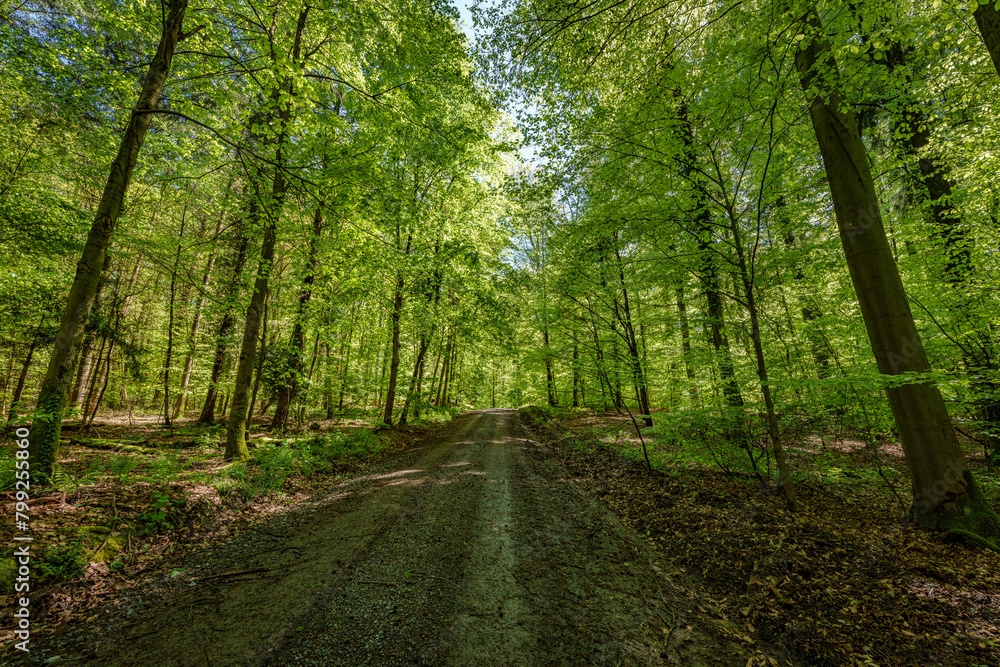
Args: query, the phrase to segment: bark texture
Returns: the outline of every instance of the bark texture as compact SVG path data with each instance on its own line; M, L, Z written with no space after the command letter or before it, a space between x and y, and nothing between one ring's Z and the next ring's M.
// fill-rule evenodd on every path
M836 63L815 6L808 6L803 13L803 39L799 43L795 60L826 170L844 252L879 372L887 376L928 372L930 368L883 225L866 152L855 118L839 92ZM912 480L911 519L924 528L973 532L994 539L1000 534L1000 522L981 494L969 470L938 387L931 382L903 380L886 390Z

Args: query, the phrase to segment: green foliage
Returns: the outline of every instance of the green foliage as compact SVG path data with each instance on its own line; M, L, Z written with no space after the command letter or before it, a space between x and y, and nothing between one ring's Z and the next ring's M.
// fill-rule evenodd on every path
M84 570L87 564L82 541L78 539L63 545L51 545L45 548L41 558L37 563L37 575L41 585L49 585L61 583L71 580Z
M345 458L364 459L377 457L384 451L387 444L385 439L373 433L372 429L358 429L348 434L338 432L280 440L264 439L251 453L250 460L231 465L222 476L212 481L222 497L232 497L242 501L249 501L281 491L287 478L292 475L306 477L327 472L340 460Z
M0 491L5 491L13 488L16 481L15 470L16 472L16 460L11 452L7 451L3 451L0 455Z
M147 510L138 517L137 533L142 537L147 537L171 529L180 524L183 518L183 512L187 502L185 497L174 497L165 492L159 491L153 493Z

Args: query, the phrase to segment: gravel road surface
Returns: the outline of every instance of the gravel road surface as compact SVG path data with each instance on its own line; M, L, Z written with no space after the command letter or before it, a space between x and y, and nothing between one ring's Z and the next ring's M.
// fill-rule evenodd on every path
M86 653L73 656L75 664L146 666L300 665L387 666L448 665L504 666L525 665L747 665L748 651L728 638L727 624L706 613L695 591L661 569L654 555L602 505L579 490L509 409L467 412L429 438L380 464L371 475L345 482L225 544L217 545L166 594L150 596L103 623L104 635L88 637Z

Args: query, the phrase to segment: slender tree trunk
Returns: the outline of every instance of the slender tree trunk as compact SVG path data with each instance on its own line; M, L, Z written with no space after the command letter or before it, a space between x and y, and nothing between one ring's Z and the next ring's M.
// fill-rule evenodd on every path
M174 266L172 271L169 292L169 302L167 336L167 346L164 363L164 402L163 406L164 426L171 427L170 388L170 373L172 358L175 321L175 295L176 279L179 266L182 247L182 242L186 221L187 205L182 212L179 238L176 250Z
M245 225L241 225L234 255L232 269L225 294L226 301L216 336L216 343L210 380L202 410L197 423L201 425L212 425L215 421L215 410L218 394L218 389L225 364L229 345L229 337L235 324L234 306L232 301L239 293L239 289L249 247L249 239Z
M109 345L104 369L101 375L101 389L95 400L94 405L89 417L86 427L90 428L92 425L107 389L111 373L112 356L115 346L115 342L112 338Z
M692 406L699 407L700 403L697 379L694 367L690 337L690 327L687 312L683 285L678 285L675 290L676 305L680 324L682 353L688 384L688 391Z
M269 195L260 210L265 224L259 264L250 304L247 310L243 338L239 355L230 416L227 423L227 434L225 456L227 460L249 458L246 442L246 428L248 419L253 416L248 414L250 386L264 306L268 295L270 274L274 264L274 257L277 240L277 226L288 185L281 170L284 163L284 147L291 121L291 99L295 93L294 86L289 77L275 92L274 99L280 106L277 115L278 127L272 181ZM302 35L305 29L309 6L304 6L299 15L292 52L292 62L296 64L300 60Z
M444 359L441 363L441 380L438 384L438 390L437 395L434 400L434 404L440 406L441 404L441 397L445 382L448 376L448 365L451 360L451 335L450 331L447 335L447 341L444 347Z
M350 362L351 349L355 320L353 316L349 325L347 337L345 344L342 363L340 369L338 401L337 405L339 410L344 410L344 399L347 385ZM364 346L364 332L363 330L359 347L363 352Z
M835 59L815 7L809 5L802 28L806 38L799 42L795 60L809 104L812 123L822 153L844 251L878 368L882 375L921 374L931 371L884 229L865 147L852 112L841 96ZM886 390L912 480L911 518L922 527L946 531L970 532L995 540L1000 534L1000 522L973 478L954 433L952 423L938 387L930 381L905 381Z
M8 414L7 425L10 426L18 416L20 398L23 391L34 353L38 345L39 339L38 330L33 336L20 372L11 400ZM39 330L44 322L44 316L39 323Z
M624 268L618 243L618 236L616 231L612 239L614 246L619 286L622 296L622 306L619 312L617 297L614 301L614 312L623 328L625 342L629 352L632 369L633 381L636 391L639 408L642 413L645 425L649 427L653 426L646 382L641 360L639 347L632 318L630 303L624 272Z
M185 409L189 393L190 381L197 349L200 327L203 316L206 295L211 279L217 254L217 250L213 247L206 264L202 277L201 292L196 305L187 343L188 350L183 367L180 390L173 412L172 418L176 420L181 416ZM216 238L221 233L224 221L224 213L219 216L215 232ZM231 179L227 191L226 200L233 181ZM225 208L225 201L223 201L223 211Z
M433 278L433 284L426 294L428 311L425 315L425 323L422 328L420 339L409 390L404 405L399 425L406 425L409 406L415 401L415 419L419 419L420 407L420 386L424 372L425 358L435 333L436 328L435 321L436 311L440 296L441 277L439 273L435 272ZM431 320L427 324L426 320Z
M316 208L314 215L310 248L303 280L303 287L299 295L295 320L291 336L290 347L292 357L287 379L278 390L278 401L270 427L272 430L286 428L291 401L298 391L299 380L302 370L305 336L305 322L316 270L318 266L318 247L323 228L322 206Z
M247 410L248 420L252 421L257 400L263 367L269 350L271 346L268 343L267 336L269 320L269 309L270 301L268 298L264 304L263 321L260 336L260 342L256 354L256 368L253 375L253 384L249 406ZM269 401L265 399L264 406L260 409L260 414L263 415L269 406ZM272 344L276 337L272 335Z
M83 409L81 417L81 424L86 424L87 417L94 408L97 392L97 386L100 380L101 370L101 365L104 359L104 353L108 340L108 336L102 336L101 342L95 362L89 378L89 385L83 401Z
M400 360L400 324L403 302L405 281L402 269L400 269L398 274L395 288L393 308L391 318L391 361L389 371L389 382L386 394L383 423L389 426L393 425L392 418ZM404 253L407 257L411 251L412 236L408 236L405 245ZM397 237L397 243L401 240Z
M93 333L88 333L84 339L79 368L74 385L71 396L68 402L68 407L72 409L78 409L85 393L85 389L88 385L90 375L93 362L94 345L93 345L95 337Z
M772 450L779 472L779 480L789 507L794 512L797 508L796 496L780 435L779 425L771 392L770 383L761 338L761 331L753 281L744 250L741 232L736 214L730 206L727 210L746 306L751 322L751 337L762 396L765 404L768 434L771 441Z
M403 301L404 278L401 272L396 283L393 308L391 319L392 324L391 357L389 372L389 382L386 394L383 423L392 426L392 418L400 358L400 323Z
M31 479L36 486L48 483L57 453L62 416L74 380L76 363L85 328L93 305L101 272L104 267L110 242L122 210L128 186L155 109L177 44L183 38L182 23L189 0L170 0L166 6L163 27L157 50L151 61L137 102L132 112L113 163L68 296L65 309L39 395L30 439Z
M547 398L549 406L555 407L558 403L555 393L555 383L552 365L552 354L550 346L548 326L543 327L544 357L544 363L546 375L546 380Z
M326 412L326 420L333 419L334 408L333 395L333 381L334 373L332 372L333 364L330 347L328 343L323 343L324 352L323 373L323 406Z
M572 398L572 407L579 407L579 396L580 380L578 343L574 341L573 348L573 375ZM493 407L495 407L495 396L493 402L494 403ZM494 391L495 389L495 377L494 379Z

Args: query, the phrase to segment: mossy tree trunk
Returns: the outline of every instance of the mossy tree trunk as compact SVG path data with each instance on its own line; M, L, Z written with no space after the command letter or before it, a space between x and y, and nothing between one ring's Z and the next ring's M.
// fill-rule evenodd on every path
M30 439L31 477L34 484L46 484L50 477L57 453L63 411L66 406L75 376L76 365L84 333L113 235L123 208L126 193L143 144L169 70L176 46L183 37L182 24L189 0L170 0L166 6L163 26L157 50L151 61L137 102L130 115L85 244L68 297L53 349L39 394Z

